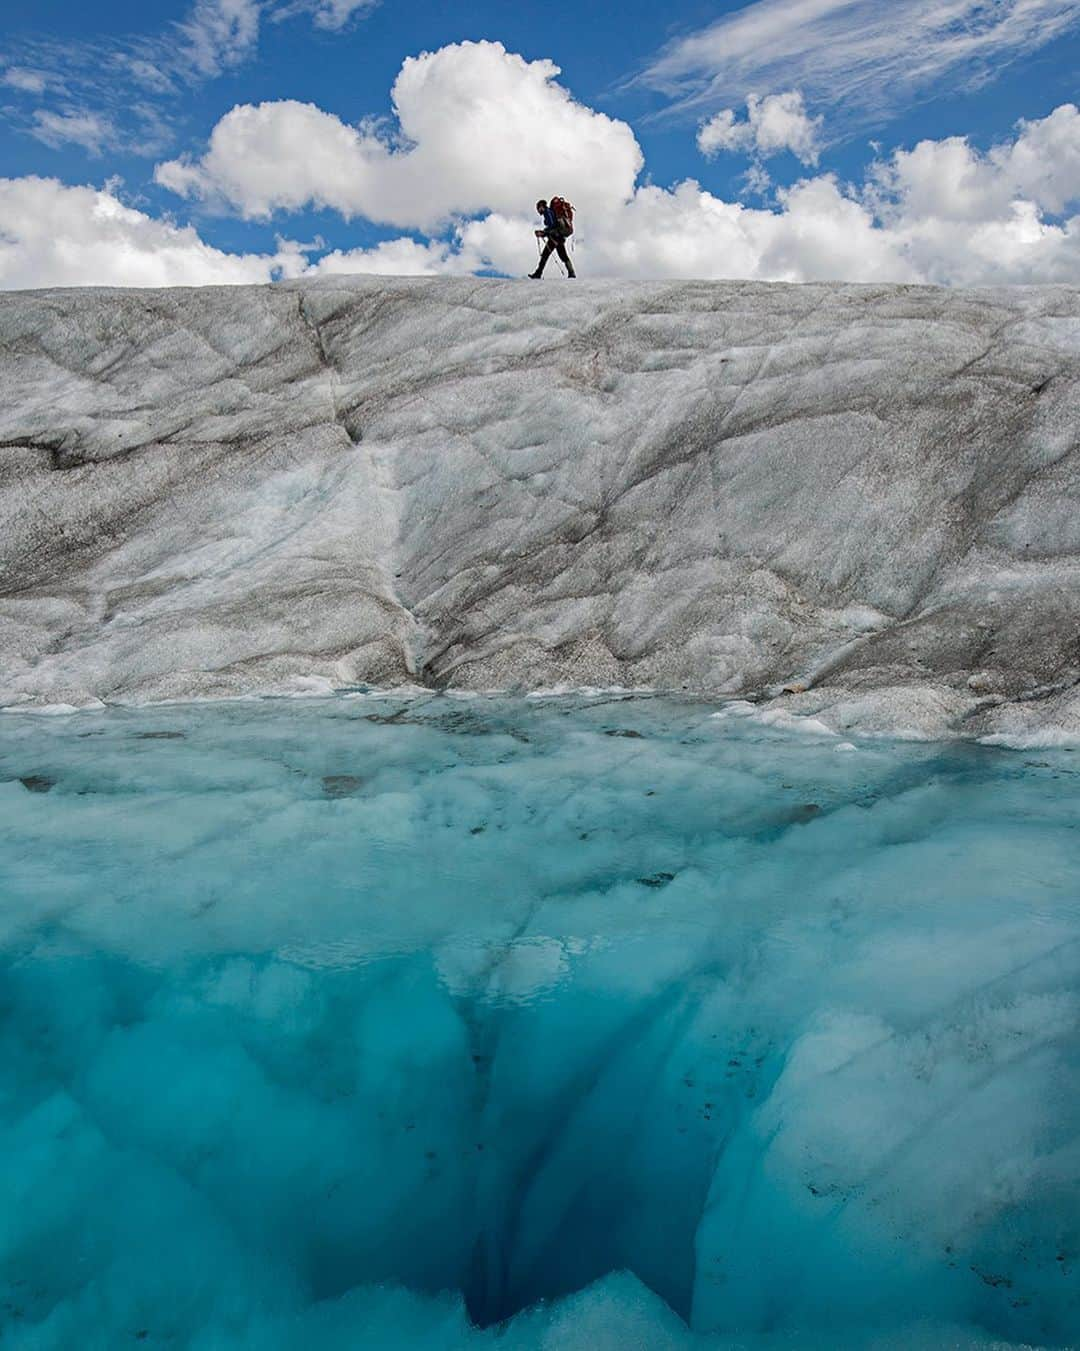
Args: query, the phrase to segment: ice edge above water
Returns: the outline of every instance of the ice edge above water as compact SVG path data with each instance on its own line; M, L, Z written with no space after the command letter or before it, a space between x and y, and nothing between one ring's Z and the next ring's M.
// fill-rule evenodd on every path
M418 685L338 689L323 677L298 678L285 689L269 692L150 700L105 702L98 700L81 705L28 703L0 707L0 714L32 717L65 717L114 709L142 709L272 702L369 699L491 701L517 697L536 702L567 699L674 700L713 708L710 718L719 724L735 719L795 736L834 738L837 752L857 751L859 743L948 741L959 739L938 728L908 726L896 721L877 731L850 724L839 731L822 718L792 711L791 700L752 702L736 698L710 701L692 693L647 688L575 686L561 684L524 693L494 689L444 689L436 691ZM1080 731L1045 726L1035 731L987 734L972 739L983 745L1009 750L1074 749L1080 746ZM853 736L855 741L841 739Z
M524 689L624 685L771 701L824 723L840 734L901 731L933 736L1032 738L1080 733L1080 534L1080 290L1064 287L945 291L922 287L695 283L533 288L489 280L348 278L267 288L10 293L0 297L0 624L0 706L136 702L284 691L298 678L350 685Z

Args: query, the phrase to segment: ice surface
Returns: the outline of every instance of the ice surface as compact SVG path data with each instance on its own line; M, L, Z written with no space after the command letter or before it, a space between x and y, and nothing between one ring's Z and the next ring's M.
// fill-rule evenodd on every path
M1080 291L1059 287L967 292L893 286L601 283L538 287L490 280L352 278L268 288L10 293L0 297L0 703L58 705L295 690L299 680L493 688L629 685L773 696L785 684L806 685L792 709L833 729L1080 739L1079 537Z
M1064 1346L1080 1344L1080 896L1080 768L1070 750L1021 754L973 744L861 743L843 755L836 737L795 737L751 717L712 718L710 706L612 695L512 699L419 695L177 706L0 720L0 1344L12 1348L317 1348L706 1349Z

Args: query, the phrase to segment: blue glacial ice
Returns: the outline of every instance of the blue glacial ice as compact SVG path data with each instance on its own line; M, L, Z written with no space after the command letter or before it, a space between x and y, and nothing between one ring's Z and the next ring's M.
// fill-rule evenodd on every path
M861 741L855 751L685 702L645 698L464 699L444 695L176 706L0 721L0 1342L7 1348L479 1348L970 1348L1080 1344L1080 895L1080 754Z

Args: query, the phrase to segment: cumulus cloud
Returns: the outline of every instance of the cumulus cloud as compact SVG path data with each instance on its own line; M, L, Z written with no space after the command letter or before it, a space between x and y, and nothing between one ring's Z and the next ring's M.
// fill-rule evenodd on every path
M944 283L983 282L1080 281L1080 216L1066 214L1080 199L1080 109L1067 103L1043 119L1020 122L1015 138L981 153L962 137L924 141L874 166L863 194L864 203L879 219L883 231L893 235L922 277Z
M456 248L449 242L418 242L408 237L383 242L370 249L336 250L326 255L308 268L305 275L344 275L356 273L396 276L429 276L450 274L467 275L480 263L470 250Z
M281 274L368 272L424 275L492 270L518 276L533 265L533 202L538 192L568 194L578 207L577 259L584 276L733 278L971 283L1049 280L1080 282L1080 214L1069 214L1080 198L1080 110L1066 103L1044 118L1019 123L1011 137L985 151L958 137L925 141L880 157L860 184L846 184L830 173L813 173L758 207L724 199L691 180L667 188L639 181L642 154L629 127L579 104L555 82L556 67L509 54L495 43L464 43L407 61L394 88L396 127L352 126L310 104L279 102L235 109L216 126L203 157L160 165L158 181L256 218L315 204L412 232L367 248L336 250L312 264L313 248L282 244L274 255L231 255L208 246L195 232L124 207L113 194L34 180L8 180L0 209L0 284L17 285L88 282L257 281ZM783 144L810 159L815 143L792 132L800 116L818 133L801 104L778 95L780 118L770 118L763 98L732 124L759 158Z
M1080 24L1080 0L902 0L757 0L701 30L671 43L640 77L647 84L674 97L676 111L728 105L756 89L798 87L818 106L836 106L839 116L857 113L879 116L901 98L948 88L985 77L1015 54L1034 51Z
M755 94L748 95L746 119L739 120L734 109L723 109L700 126L697 135L697 146L708 159L723 151L748 153L762 159L789 150L805 165L817 164L820 153L820 132L824 120L822 116L809 117L801 91L791 90L762 97Z
M838 279L919 281L919 277L889 234L876 226L872 214L861 204L843 193L835 178L821 176L780 194L778 209L755 209L719 198L689 179L672 190L643 185L620 211L591 225L582 239L580 265L583 275L653 278L749 278L792 281ZM529 220L493 214L461 228L461 246L477 263L510 273L523 270Z
M722 151L737 152L747 152L753 148L753 136L749 121L739 122L735 109L723 109L699 126L696 140L699 150L709 159Z
M488 268L513 275L530 261L533 197L559 190L576 202L584 267L593 275L737 277L919 281L989 280L1071 275L1077 264L1075 221L1053 220L1080 192L1080 114L1067 104L1046 118L1021 124L1014 138L982 154L962 138L925 142L874 165L866 183L847 187L831 175L818 175L776 194L775 204L757 209L721 199L690 180L672 189L638 185L642 154L629 127L579 104L556 82L557 68L547 61L529 62L494 43L462 43L406 61L393 90L397 127L351 126L313 105L288 101L236 108L217 124L201 159L168 161L157 168L158 183L256 218L314 205L412 230L441 231L451 222L450 247L420 245L411 240L337 255L327 269L381 270L392 265L420 273ZM753 156L760 188L768 182L759 161L787 149L808 166L816 163L822 119L808 116L801 92L749 97L745 119L728 110L704 125L698 139L706 153L741 147Z
M913 150L898 150L887 164L875 166L874 180L883 191L885 211L891 198L900 203L906 214L960 221L979 221L1001 216L1016 200L1026 199L1041 211L1060 215L1080 192L1080 112L1074 104L1063 104L1042 120L1021 120L1016 137L980 155L963 136L920 142Z
M671 190L645 185L619 210L583 224L581 270L591 275L734 277L797 281L823 279L976 284L1021 281L1080 281L1080 216L1066 213L1080 198L1080 110L1067 103L1043 119L1019 123L1015 137L982 153L963 138L923 142L876 163L862 186L844 186L834 175L817 175L777 193L776 206L755 209L717 197L690 180ZM495 213L462 227L461 244L470 257L504 272L520 270L529 218Z
M630 197L642 165L641 151L629 126L578 104L556 80L560 69L547 59L530 62L493 42L464 42L406 60L391 92L397 128L353 127L314 106L289 100L235 107L213 129L206 153L198 160L174 160L157 166L156 181L178 193L226 203L253 219L312 205L407 228L431 229L450 218L490 210L511 210L540 191L564 193L596 213L613 210Z
M298 275L305 263L296 245L282 244L275 255L241 255L217 250L201 240L194 229L159 220L124 205L112 192L85 187L69 187L52 178L0 179L0 288L82 285L161 286L267 282L279 276Z
M280 241L275 254L236 254L214 248L201 239L195 229L154 218L121 202L111 183L106 189L67 186L52 178L0 179L0 288L101 285L159 286L263 283L296 276L360 273L399 275L467 274L481 263L476 255L449 242L419 242L410 238L385 241L369 249L336 250L309 264L308 255L322 245Z

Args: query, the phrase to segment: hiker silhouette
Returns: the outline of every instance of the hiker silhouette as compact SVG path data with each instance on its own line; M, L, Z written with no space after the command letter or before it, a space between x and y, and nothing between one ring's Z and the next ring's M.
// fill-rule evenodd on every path
M571 260L566 250L565 241L573 232L573 207L561 197L553 197L550 204L544 199L537 200L536 209L543 217L544 227L535 231L536 238L546 240L537 268L528 277L538 280L542 278L543 272L552 252L556 252L565 267L568 278L575 278L576 274Z

